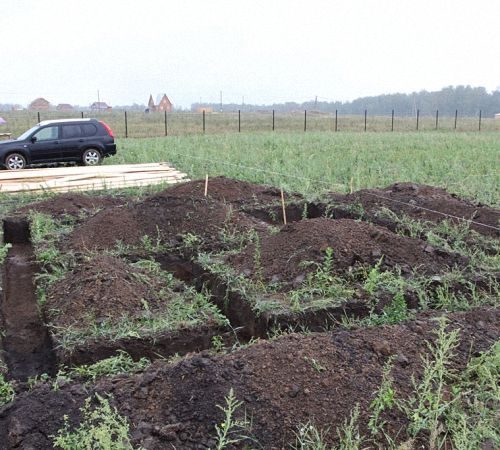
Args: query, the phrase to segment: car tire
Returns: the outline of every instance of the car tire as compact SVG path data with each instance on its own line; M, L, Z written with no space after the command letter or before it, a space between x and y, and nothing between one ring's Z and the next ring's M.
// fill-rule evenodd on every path
M92 148L90 149L85 150L82 156L82 164L85 166L91 166L98 165L100 164L102 160L102 156L99 150Z
M10 153L5 159L4 163L5 167L9 170L20 170L26 168L26 159L22 154L18 153Z

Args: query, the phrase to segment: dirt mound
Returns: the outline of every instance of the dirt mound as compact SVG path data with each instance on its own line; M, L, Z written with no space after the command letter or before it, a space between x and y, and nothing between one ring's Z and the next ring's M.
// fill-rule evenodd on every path
M77 216L83 213L90 213L100 209L111 207L123 204L127 201L126 198L109 196L92 196L81 194L68 193L56 196L50 199L28 205L18 209L16 213L22 214L30 211L35 211L48 214L54 216L65 214Z
M398 398L406 398L412 390L410 380L413 375L417 381L422 373L422 355L429 355L426 340L435 341L436 321L427 315L416 320L397 325L306 335L290 335L276 340L258 343L247 348L225 356L213 356L206 351L173 365L158 361L142 374L101 380L94 387L86 388L75 383L68 384L56 391L47 383L18 396L15 402L0 411L0 448L52 448L50 437L62 426L64 414L68 414L72 422L78 417L78 408L93 391L111 393L112 402L129 421L134 444L150 449L199 449L215 447L215 425L223 422L223 413L216 405L225 405L224 398L231 388L242 405L234 415L241 420L245 414L251 421L251 430L244 433L256 439L249 448L282 449L295 442L295 434L300 424L311 423L325 432L325 441L330 445L338 445L338 438L335 431L349 416L356 404L360 406L359 431L366 436L370 411L368 407L380 385L382 369L390 356L395 357L391 375ZM450 315L449 329L459 329L460 344L454 351L453 370L462 370L470 357L490 348L500 334L500 317L497 310L477 310L470 312ZM381 417L389 434L401 442L406 440L407 419L396 407L389 412L384 412ZM244 448L242 442L233 448Z
M102 254L78 266L64 278L51 286L48 292L45 306L50 322L58 327L85 327L90 320L99 322L105 319L118 322L123 316L133 317L144 312L146 301L149 309L153 311L165 305L166 299L161 299L156 294L162 287L159 281L146 275L144 271L130 266L120 259Z
M208 196L214 199L222 202L248 206L275 203L281 201L281 197L280 190L274 187L265 186L228 178L221 176L219 177L209 178L208 189ZM205 180L195 180L185 183L177 184L161 193L159 195L191 197L196 198L204 197L205 184Z
M202 246L211 249L221 245L224 238L221 233L233 234L248 231L253 228L264 230L266 226L261 222L235 210L231 206L210 198L188 198L161 195L150 197L143 201L124 207L109 209L95 215L74 231L72 238L72 246L77 249L92 248L102 249L112 248L118 240L125 244L137 244L142 236L147 235L155 242L158 238L163 242L171 243L178 242L182 235L190 234L197 237Z
M500 225L500 211L489 207L460 198L440 188L412 183L396 183L384 189L372 189L362 190L345 196L341 195L333 195L332 198L335 202L346 203L351 205L360 204L368 218L375 216L383 207L391 210L397 214L405 214L415 219L439 222L446 219L456 223L460 220L449 216L453 216L467 220L472 220L476 223L471 223L471 228L482 234L494 236L500 235L498 229ZM487 226L477 225L478 222Z
M325 218L318 218L293 223L283 227L279 233L262 239L259 250L253 244L240 254L229 258L229 262L243 272L250 273L255 269L256 251L259 255L262 274L267 281L277 277L282 281L291 281L308 271L315 270L315 266L304 267L304 262L309 261L320 263L325 259L325 250L330 247L333 251L333 266L336 271L343 272L356 265L375 265L383 255L383 267L389 268L399 265L405 273L418 268L425 273L439 273L449 266L464 262L460 256L439 251L423 241L399 236L382 227L349 219L334 220Z

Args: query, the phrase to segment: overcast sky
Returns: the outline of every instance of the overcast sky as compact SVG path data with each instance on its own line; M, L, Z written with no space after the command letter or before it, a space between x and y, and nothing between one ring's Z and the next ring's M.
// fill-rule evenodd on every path
M351 100L358 97L386 93L438 90L445 86L461 84L486 87L490 91L500 86L500 0L175 0L35 0L0 0L0 103L12 102L26 104L41 95L54 104L63 103L87 105L96 100L99 89L101 100L114 105L146 103L150 94L166 93L177 107L188 107L194 102L218 102L221 90L224 102L267 104L287 101L326 100Z

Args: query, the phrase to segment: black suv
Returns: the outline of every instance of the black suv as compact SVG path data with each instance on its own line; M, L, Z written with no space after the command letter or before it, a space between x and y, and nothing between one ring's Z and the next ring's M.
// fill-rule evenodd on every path
M11 170L23 169L29 165L63 162L76 162L85 165L98 165L104 157L116 154L116 147L113 132L107 124L95 119L67 119L65 120L55 120L43 121L24 133L15 140L0 141L0 164Z

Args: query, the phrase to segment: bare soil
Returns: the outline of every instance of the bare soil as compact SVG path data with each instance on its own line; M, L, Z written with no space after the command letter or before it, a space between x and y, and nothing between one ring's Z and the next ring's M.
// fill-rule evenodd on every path
M316 218L292 223L282 228L279 233L264 238L257 249L254 243L238 255L231 256L228 261L240 271L255 277L255 265L256 251L260 254L260 270L266 281L292 282L298 277L303 278L306 272L316 270L316 265L304 265L304 261L323 264L326 248L333 249L334 270L340 273L345 273L354 267L362 265L373 266L383 257L381 268L392 268L397 265L406 273L418 268L422 273L436 274L456 265L463 265L466 261L458 255L440 251L420 240L398 236L385 228L364 222L347 219Z
M345 206L360 205L369 220L375 221L382 208L387 208L399 215L405 214L414 219L438 222L445 220L457 223L462 220L470 221L470 227L479 233L491 236L500 236L500 211L487 206L457 196L449 193L444 189L431 186L412 183L396 183L383 189L371 189L361 190L348 195L330 194L331 204L330 202L331 211L341 217L345 215Z
M35 211L55 216L59 216L65 214L73 216L87 215L101 209L124 204L129 200L125 197L109 196L92 196L83 194L65 193L52 198L28 205L22 207L16 210L15 214L23 215L30 211Z
M229 233L243 233L252 229L265 230L267 226L258 220L237 211L229 205L210 198L176 197L162 194L150 197L144 200L131 205L104 210L88 220L75 231L72 237L71 246L77 250L94 249L108 249L114 247L118 241L126 245L138 245L142 236L149 235L153 243L158 240L163 243L172 244L181 243L188 234L197 237L205 249L215 249L225 247L221 234L225 231Z
M261 342L229 355L215 356L207 352L202 352L173 365L158 361L142 374L104 379L92 386L84 387L77 383L69 383L55 392L48 383L20 395L12 404L0 409L0 448L52 448L50 437L62 426L62 416L66 413L74 422L79 418L78 409L92 392L112 394L112 402L129 421L134 444L150 449L206 449L215 447L215 425L223 420L223 414L216 405L224 405L224 398L232 387L236 396L243 404L236 414L240 420L245 415L252 422L251 430L244 432L256 441L245 441L259 448L282 449L295 442L298 424L311 423L325 432L325 439L329 445L337 444L338 438L334 430L342 425L357 403L360 407L360 431L367 435L368 406L380 384L382 368L391 355L396 359L391 373L398 397L406 398L412 390L410 379L413 374L417 381L422 371L421 357L427 350L426 341L435 341L436 322L427 313L417 320L397 325L313 334L308 336L292 334L273 341ZM461 371L470 357L488 349L499 338L499 311L477 310L471 312L450 315L449 329L460 329L460 345L456 350L452 365L454 370ZM399 410L393 410L382 417L387 423L386 430L400 442L408 438L405 432L407 420ZM244 448L244 441L230 448Z
M271 310L257 317L242 292L230 292L222 279L203 270L193 259L199 252L233 250L232 255L219 258L248 278L263 277L264 282L281 282L287 288L300 285L307 273L323 262L328 248L333 249L333 271L344 277L360 266L370 267L382 260L381 271L399 267L408 278L415 269L430 278L454 267L465 268L468 262L464 257L434 248L427 241L396 235L393 223L379 219L382 206L417 219L439 221L446 217L427 210L431 209L498 227L499 211L451 196L441 189L401 182L385 189L364 191L347 195L331 194L326 204L308 205L299 196L287 195L298 202L287 206L291 223L281 227L279 190L220 177L209 180L208 197L204 196L204 179L175 186L155 195L131 201L75 195L62 196L38 204L37 209L59 217L65 213L79 216L78 225L68 239L59 243L61 251L73 251L76 264L66 277L49 288L45 307L47 318L38 313L34 280L37 271L27 221L21 218L29 208L12 220L4 222L4 237L14 245L7 258L3 275L4 292L0 306L0 320L6 335L1 337L10 379L15 379L16 400L0 409L0 449L49 449L66 413L75 425L80 419L79 409L92 393L111 394L111 402L129 421L134 445L150 449L206 449L215 447L215 425L224 419L220 408L231 387L242 404L235 416L250 419L253 427L244 434L253 438L229 447L243 449L245 444L269 450L290 448L300 424L312 423L324 431L328 446L339 443L335 428L341 426L357 403L360 407L360 429L366 434L370 403L380 383L383 365L394 356L393 380L398 396L405 398L412 391L411 376L418 380L422 373L422 355L428 352L426 340L435 340L436 311L418 312L417 319L395 325L344 330L337 326L343 316L366 316L370 298L358 298L340 307L292 315ZM177 332L131 339L90 340L68 352L53 348L48 324L63 330L141 316L146 304L151 313L164 311L170 301L163 281L127 263L146 257L155 258L162 268L199 290L208 288L212 301L230 318L232 329L220 329L209 320L194 328L181 327ZM60 364L82 365L110 356L120 349L129 352L135 360L143 356L156 360L144 373L107 378L87 385L80 380L64 383L55 391L52 379L29 390L25 379L45 372L52 376ZM477 308L465 313L446 314L452 328L460 328L460 342L451 365L460 372L472 357L489 348L500 336L499 309ZM384 415L388 433L405 442L407 419L398 409ZM238 338L261 338L256 344L227 354L216 354L210 349L214 336L220 336L228 349ZM311 330L324 330L327 323L334 331L268 338L271 329L304 326ZM237 255L232 240L253 230L259 234L259 244L250 244ZM108 254L119 243L136 247L124 253L127 261ZM176 364L160 359L177 353L189 355ZM491 228L471 226L479 232L496 237ZM180 293L183 284L174 280L168 288ZM359 204L364 218L359 220ZM188 241L195 244L186 251ZM322 216L332 212L333 219Z

